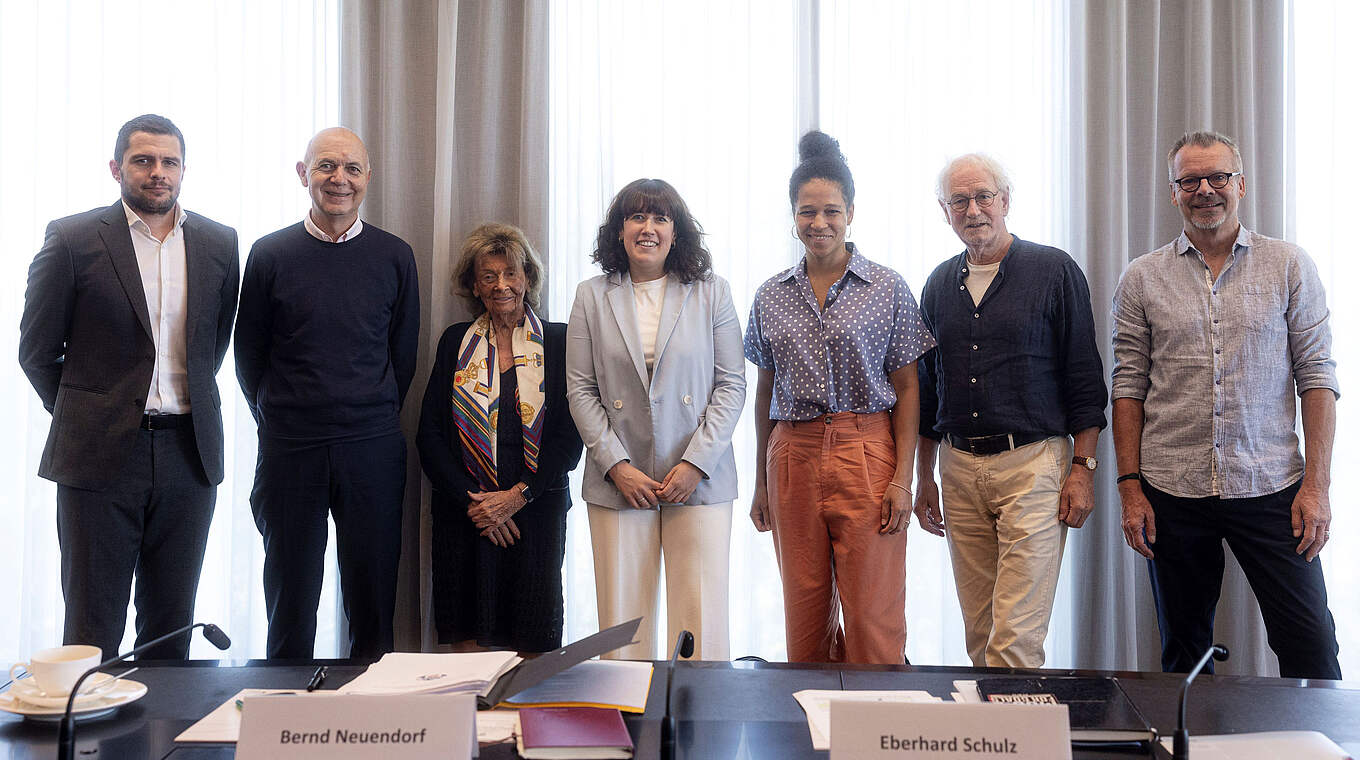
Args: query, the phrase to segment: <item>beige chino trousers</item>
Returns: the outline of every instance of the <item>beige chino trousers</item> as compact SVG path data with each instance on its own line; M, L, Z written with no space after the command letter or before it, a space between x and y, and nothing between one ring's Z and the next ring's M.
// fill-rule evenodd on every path
M1046 661L1043 646L1049 626L1063 552L1067 527L1058 518L1060 492L1071 467L1072 443L1069 437L1053 437L998 454L977 456L953 448L945 439L940 448L941 500L954 575L963 618L968 655L974 666L1039 668Z

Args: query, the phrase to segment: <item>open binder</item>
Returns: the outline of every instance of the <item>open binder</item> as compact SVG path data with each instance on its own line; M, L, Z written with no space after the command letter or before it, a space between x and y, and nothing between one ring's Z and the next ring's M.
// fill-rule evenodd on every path
M643 618L639 617L598 632L581 640L531 659L525 660L499 678L486 695L478 697L478 709L490 709L518 693L535 685L577 664L632 643Z

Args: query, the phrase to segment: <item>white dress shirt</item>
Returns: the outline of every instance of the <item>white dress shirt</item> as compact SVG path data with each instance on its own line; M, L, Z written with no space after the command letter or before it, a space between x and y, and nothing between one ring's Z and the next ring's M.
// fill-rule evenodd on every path
M361 219L356 218L354 224L337 238L331 238L329 234L322 230L312 219L309 213L304 216L304 226L307 232L315 238L324 242L333 243L341 243L357 237L362 232L363 224Z
M163 241L155 238L147 224L124 202L124 208L144 290L156 353L152 376L144 411L155 414L184 414L190 411L187 370L186 314L187 310L187 269L183 227L187 214L177 205L174 225Z

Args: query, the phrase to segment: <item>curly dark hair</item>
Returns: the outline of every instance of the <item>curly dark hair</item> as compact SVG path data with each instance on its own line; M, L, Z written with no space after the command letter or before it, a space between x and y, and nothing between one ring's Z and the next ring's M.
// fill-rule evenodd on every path
M791 206L796 206L798 192L804 184L813 179L823 179L837 183L840 187L847 206L853 205L855 194L853 177L837 140L822 132L814 130L804 135L799 142L799 154L800 162L792 173L789 183L789 196Z
M703 243L703 230L675 188L664 180L643 178L633 181L620 190L610 204L604 221L599 228L592 258L607 273L626 271L629 267L628 257L621 236L624 220L630 215L638 212L668 216L673 222L673 242L664 264L664 271L673 274L683 283L706 280L712 272L712 256Z

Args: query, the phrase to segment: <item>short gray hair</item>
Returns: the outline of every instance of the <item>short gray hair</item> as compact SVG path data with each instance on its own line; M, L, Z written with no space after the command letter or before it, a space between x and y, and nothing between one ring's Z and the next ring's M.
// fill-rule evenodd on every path
M1210 130L1198 130L1185 133L1174 143L1167 155L1168 180L1175 181L1174 170L1174 160L1178 152L1187 145L1204 148L1209 148L1221 143L1230 149L1235 163L1234 171L1243 172L1243 164L1240 150L1233 139L1221 133Z
M970 165L978 167L990 174L997 186L998 193L1009 196L1012 187L1008 174L999 161L985 153L969 153L952 158L945 166L940 173L937 180L937 197L942 201L948 201L947 192L947 185L954 171L963 165Z
M512 225L499 223L488 223L477 227L465 240L452 276L452 291L468 303L475 317L486 311L485 305L474 293L473 287L476 275L476 263L482 255L498 255L517 265L525 276L526 286L524 301L532 310L538 311L543 277L543 265L522 230Z

